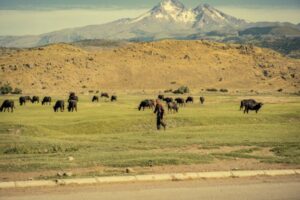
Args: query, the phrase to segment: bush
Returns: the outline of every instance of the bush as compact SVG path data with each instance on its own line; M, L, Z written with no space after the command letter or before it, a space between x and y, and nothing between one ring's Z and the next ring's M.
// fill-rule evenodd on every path
M13 92L11 93L14 94L22 94L22 90L18 88L15 88Z
M228 91L228 89L220 89L220 92L227 93Z
M7 94L11 93L13 89L12 88L8 82L7 84L3 85L0 89L0 93L3 94Z
M175 94L183 94L191 92L190 91L188 87L186 86L181 86L181 87L174 91L172 92Z
M165 93L169 93L174 91L172 89L168 89L163 92Z
M215 92L219 91L215 88L209 88L207 89L206 90L206 91L211 92Z

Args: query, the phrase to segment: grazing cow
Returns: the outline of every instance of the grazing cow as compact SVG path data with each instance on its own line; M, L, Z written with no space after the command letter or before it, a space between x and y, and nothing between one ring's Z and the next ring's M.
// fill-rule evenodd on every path
M182 98L176 98L175 100L179 106L184 106L185 104L185 100Z
M109 98L109 97L108 93L101 93L100 97L103 98L101 97Z
M28 101L32 101L31 97L29 96L25 96L25 100Z
M68 105L68 112L73 112L75 110L77 113L77 101L75 100L69 100Z
M51 105L52 99L50 96L45 96L42 101L42 105L49 104L47 105Z
M0 112L5 112L6 110L7 109L8 109L8 113L10 108L12 113L15 107L14 105L14 101L12 100L5 100L2 104L2 106L0 108Z
M141 102L138 109L140 110L143 109L143 112L145 108L150 108L148 109L152 108L152 110L155 106L155 101L153 100L149 100L148 99L141 101Z
M168 105L168 103L173 102L173 98L169 97L167 97L162 100L165 101Z
M39 103L39 97L37 96L33 96L31 101L34 105L34 103Z
M164 99L164 95L158 95L158 99L163 100Z
M204 97L200 97L200 103L203 104L204 104L205 100L205 98Z
M59 108L62 113L64 110L64 101L63 100L59 100L57 101L56 102L53 108L54 110L54 112L58 112Z
M96 102L95 101L99 102L99 97L97 96L93 96L92 101L92 102Z
M187 103L193 103L194 102L194 98L192 97L187 97L186 102Z
M245 105L249 103L254 104L258 103L253 99L245 99L241 101L240 106L240 110L242 110L245 106Z
M111 102L117 101L117 96L116 95L112 95L111 98Z
M263 103L259 103L247 102L244 106L245 108L244 113L247 113L248 115L249 110L255 110L257 114L258 112L261 108L263 105Z
M175 113L176 111L177 113L179 109L177 103L173 102L171 102L167 104L168 106L168 111L171 112L173 111Z
M22 97L19 97L19 101L20 105L21 106L26 104L26 98L24 96L20 96Z

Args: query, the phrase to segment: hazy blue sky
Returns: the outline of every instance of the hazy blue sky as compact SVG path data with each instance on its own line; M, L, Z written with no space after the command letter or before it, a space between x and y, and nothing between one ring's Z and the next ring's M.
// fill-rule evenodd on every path
M21 8L25 9L36 8L74 8L78 7L82 8L97 7L109 7L132 8L147 8L157 4L161 0L0 0L0 9L14 9ZM274 6L295 7L295 6L300 7L300 0L204 0L206 1L200 0L181 0L185 5L189 6L193 6L197 5L201 3L208 3L215 6L217 5L238 6L266 6L270 7Z
M160 0L0 0L0 35L11 35L38 34L65 28L83 26L93 24L100 24L115 20L120 18L135 17L147 11L160 2ZM188 7L194 7L201 3L208 3L214 6L220 10L228 14L251 21L286 21L296 23L300 23L300 0L211 0L180 0Z

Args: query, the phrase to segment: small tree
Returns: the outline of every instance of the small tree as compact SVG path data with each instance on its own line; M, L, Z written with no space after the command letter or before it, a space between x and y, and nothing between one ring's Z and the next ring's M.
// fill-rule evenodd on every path
M13 89L12 88L9 83L7 83L3 85L0 89L1 94L7 94L11 93Z
M22 94L22 89L18 88L15 88L13 92L11 93L14 94Z
M183 94L191 92L190 91L188 87L186 86L181 86L181 87L174 91L172 92L175 94Z

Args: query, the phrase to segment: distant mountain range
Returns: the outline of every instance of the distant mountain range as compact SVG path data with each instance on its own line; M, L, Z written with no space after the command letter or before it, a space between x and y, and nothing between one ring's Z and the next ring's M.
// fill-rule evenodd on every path
M33 47L62 42L69 43L84 40L104 39L109 40L147 41L166 39L204 39L215 40L225 42L236 42L243 43L254 42L258 45L271 38L276 41L285 38L296 40L300 39L300 24L269 22L264 22L250 23L224 13L207 4L202 4L193 9L186 8L179 0L162 0L159 4L146 13L134 19L125 18L105 24L99 25L93 25L77 28L66 29L49 33L38 35L16 36L0 36L0 46L5 47Z

